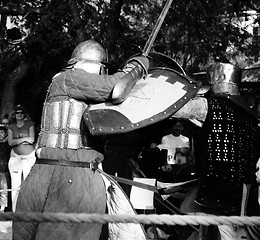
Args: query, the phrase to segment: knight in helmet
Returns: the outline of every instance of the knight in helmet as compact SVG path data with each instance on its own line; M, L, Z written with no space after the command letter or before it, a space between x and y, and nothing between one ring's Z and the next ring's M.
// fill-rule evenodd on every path
M92 104L111 101L111 93L116 83L125 79L136 80L146 76L149 63L148 58L140 56L129 59L123 68L112 75L106 74L107 55L105 49L97 42L93 40L88 40L77 45L73 52L66 68L54 76L48 90L42 111L41 130L39 134L36 151L38 158L27 180L20 191L17 207L17 212L54 212L77 213L91 213L104 214L106 206L105 186L100 173L96 170L99 164L103 159L103 155L96 150L82 119L84 111ZM54 228L52 223L37 223L15 222L13 226L13 239L81 239L99 239L102 224L92 223L57 223Z
M233 64L216 62L209 66L206 76L208 89L204 96L207 101L207 115L202 127L195 132L194 137L194 145L195 159L197 172L201 179L201 183L193 194L194 200L188 204L184 200L184 207L185 211L194 212L202 212L215 215L238 215L258 215L258 207L257 198L251 198L252 195L250 189L256 182L256 165L259 155L257 137L257 118L240 94L241 69ZM217 228L223 239L239 239L232 237L237 236L239 227L222 225ZM220 238L207 237L205 234L202 239L218 239ZM223 237L226 233L228 238ZM251 202L247 202L249 198Z

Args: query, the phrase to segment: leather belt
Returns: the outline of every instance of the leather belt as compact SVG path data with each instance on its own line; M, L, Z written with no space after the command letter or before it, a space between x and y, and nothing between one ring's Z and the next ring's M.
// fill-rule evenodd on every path
M98 165L99 163L96 159L95 161L90 163L88 162L71 161L65 160L47 159L37 159L36 162L36 164L56 165L68 167L74 167L89 168L94 171L98 169Z

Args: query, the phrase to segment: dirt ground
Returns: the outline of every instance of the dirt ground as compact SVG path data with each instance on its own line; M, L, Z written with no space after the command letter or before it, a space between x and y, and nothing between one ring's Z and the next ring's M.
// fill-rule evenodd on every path
M12 234L12 225L11 221L0 221L0 240L11 240Z

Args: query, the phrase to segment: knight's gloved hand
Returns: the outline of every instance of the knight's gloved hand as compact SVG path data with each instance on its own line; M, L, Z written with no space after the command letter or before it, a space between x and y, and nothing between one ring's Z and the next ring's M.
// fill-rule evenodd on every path
M139 57L134 57L127 61L126 65L124 66L122 70L125 74L116 84L113 89L112 94L112 98L111 102L114 104L118 104L123 102L127 97L128 96L138 80L142 79L145 76L147 76L147 72L149 65L149 59L143 56L137 56Z
M134 57L128 60L126 64L123 69L124 72L127 73L131 71L136 67L138 66L142 68L143 76L147 76L149 65L149 59L147 57L143 56L136 56L138 57Z

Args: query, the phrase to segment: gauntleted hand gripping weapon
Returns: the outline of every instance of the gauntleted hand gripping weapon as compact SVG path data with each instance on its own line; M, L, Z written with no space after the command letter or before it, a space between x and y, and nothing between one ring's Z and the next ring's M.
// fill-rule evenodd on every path
M127 78L123 78L115 85L112 94L112 103L117 104L123 102L127 97L130 93L136 83L137 79L135 80ZM164 20L167 14L172 2L172 0L167 0L167 1L160 15L146 44L142 52L142 56L143 56L147 57L150 51L159 31Z

